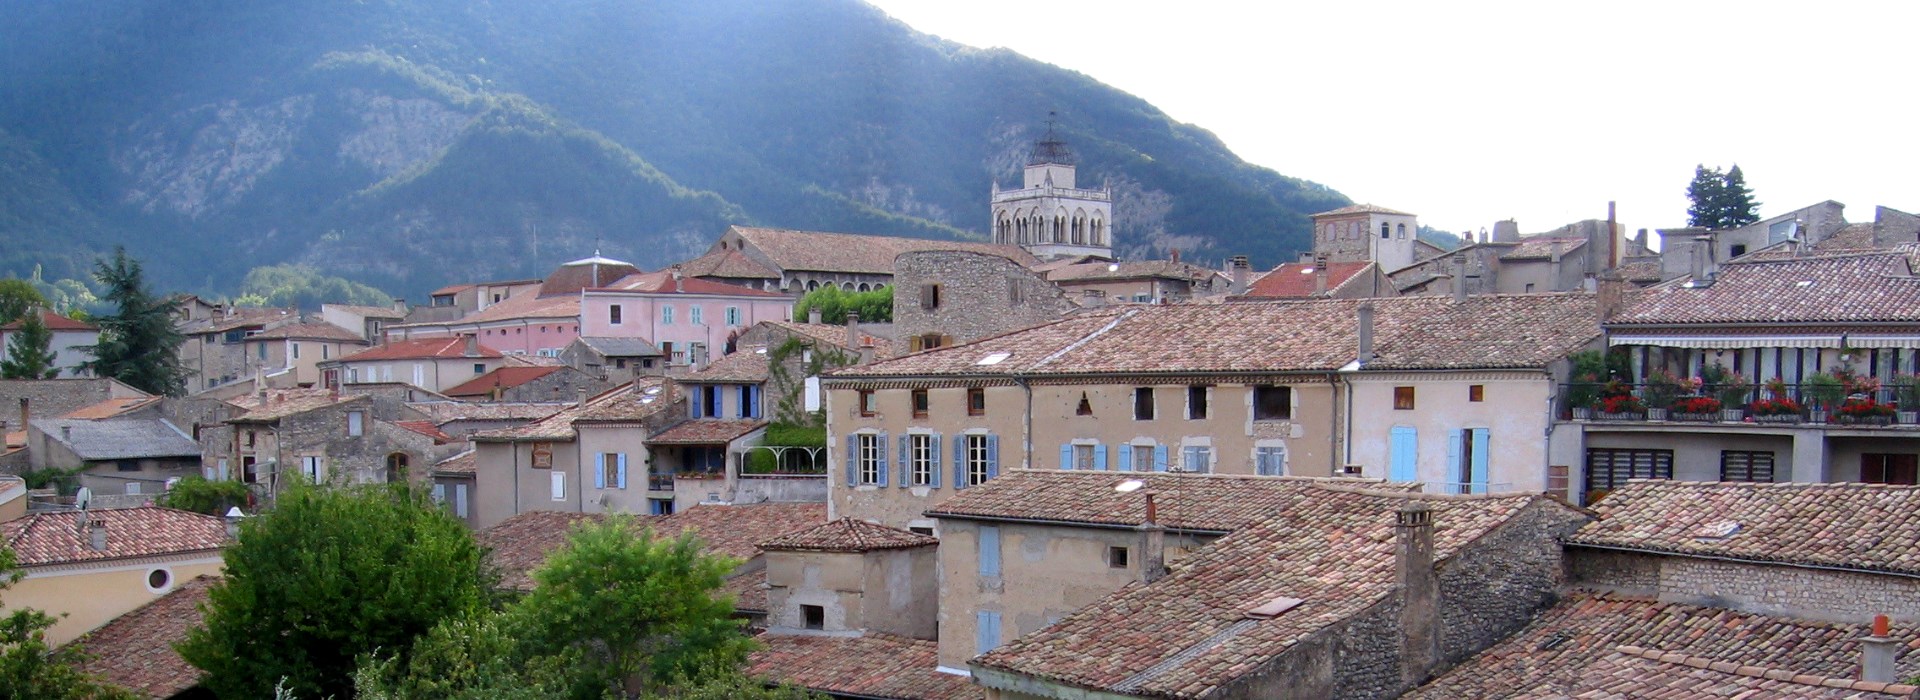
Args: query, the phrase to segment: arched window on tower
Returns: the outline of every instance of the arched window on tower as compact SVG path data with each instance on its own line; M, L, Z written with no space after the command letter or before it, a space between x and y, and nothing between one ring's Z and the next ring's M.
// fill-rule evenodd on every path
M1381 238L1384 239L1390 238L1390 227L1388 223L1383 222L1381 226Z
M1407 238L1407 226L1403 223L1397 225L1397 238L1403 240Z

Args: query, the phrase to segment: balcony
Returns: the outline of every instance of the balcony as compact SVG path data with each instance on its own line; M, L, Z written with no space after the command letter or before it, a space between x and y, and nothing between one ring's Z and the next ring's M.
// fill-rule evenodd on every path
M1556 398L1556 415L1562 421L1609 423L1780 425L1856 428L1920 429L1920 385L1882 386L1872 380L1847 379L1838 383L1832 381L1791 384L1776 382L1758 386L1742 384L1712 385L1662 382L1648 383L1563 383Z
M663 492L672 493L675 489L673 474L649 474L647 478L648 490L654 492Z

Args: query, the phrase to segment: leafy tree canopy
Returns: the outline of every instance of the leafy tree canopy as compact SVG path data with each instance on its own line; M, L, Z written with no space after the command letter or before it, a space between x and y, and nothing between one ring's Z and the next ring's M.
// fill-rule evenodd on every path
M249 494L247 486L243 482L229 480L219 481L210 480L197 476L189 476L176 483L164 494L156 500L158 505L212 515L225 515L230 508L246 505Z
M176 647L186 661L206 672L203 685L222 698L245 699L272 697L277 683L301 698L351 698L357 659L377 653L407 659L417 639L446 620L475 615L489 604L493 582L483 571L482 552L463 523L418 491L395 485L334 488L297 485L279 497L274 509L243 521L238 542L226 551L225 579L210 589L204 625Z
M840 325L845 323L848 312L856 312L864 322L888 323L892 321L893 287L888 285L864 292L848 292L832 284L806 293L796 304L794 320L803 322L808 320L813 309L820 309L823 323Z
M1688 213L1690 226L1714 230L1740 227L1758 221L1758 202L1754 201L1751 191L1744 182L1744 176L1737 164L1726 172L1699 164L1687 191L1690 202Z
M0 359L0 379L52 379L57 377L60 371L56 363L56 354L51 347L53 335L38 313L27 313L24 318L21 328L8 338L5 359Z
M96 261L95 276L106 289L105 299L116 307L115 313L98 316L93 321L101 329L98 343L86 349L94 357L82 366L97 376L114 378L145 392L179 397L185 393L188 372L177 355L177 349L184 339L173 323L179 302L172 298L157 297L146 287L140 262L128 256L124 248L117 248L112 258Z
M32 308L49 306L47 300L31 282L16 278L0 279L0 324L5 324L26 316Z
M44 632L58 621L55 617L34 608L18 608L0 618L0 698L47 700L131 700L135 697L125 690L111 686L79 670L79 664L86 658L79 647L71 645L57 649L49 647ZM17 568L17 558L11 549L0 548L0 592L9 588L24 575Z

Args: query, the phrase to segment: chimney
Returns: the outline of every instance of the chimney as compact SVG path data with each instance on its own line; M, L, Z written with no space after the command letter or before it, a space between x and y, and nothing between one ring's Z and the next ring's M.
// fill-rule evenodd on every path
M1095 307L1104 306L1106 302L1106 297L1104 291L1093 289L1082 290L1082 298L1081 305L1085 307Z
M587 386L582 386L577 389L577 400L576 405L584 405L589 397Z
M1693 280L1696 286L1711 284L1717 274L1717 267L1713 258L1713 237L1709 235L1695 236L1695 245L1693 249Z
M1370 361L1373 357L1374 309L1372 303L1362 303L1356 307L1356 314L1358 347L1357 362L1363 365Z
M1328 257L1325 253L1316 253L1312 263L1315 280L1314 295L1318 297L1324 297L1328 295L1329 282Z
M1433 512L1426 504L1410 500L1396 512L1396 591L1399 604L1401 688L1413 688L1427 680L1439 660L1440 620L1437 573L1434 568Z
M29 425L30 417L30 399L26 397L19 398L20 425L22 430L27 430Z
M822 312L818 305L809 309L808 316L808 323L817 325L822 323Z
M1860 639L1861 647L1860 680L1868 682L1887 683L1894 683L1898 681L1895 661L1901 645L1891 638L1889 619L1887 615L1875 615L1871 630L1871 636Z
M95 551L106 551L108 547L108 540L106 524L99 520L91 520L86 525L88 533L90 547Z
M405 314L407 311L407 305L404 298L393 298L393 310L399 313Z
M1151 583L1165 576L1167 572L1165 557L1165 527L1157 522L1157 510L1153 492L1143 492L1146 508L1145 522L1139 528L1142 534L1141 573L1143 583Z
M859 363L863 365L870 364L875 361L877 354L877 347L871 342L862 342L858 347Z
M464 355L470 357L476 357L480 355L480 347L477 340L477 336L471 333L461 334L464 345Z
M861 346L861 335L859 329L859 316L857 312L848 311L846 315L845 330L846 328L846 341L845 345L850 349L858 350Z
M1468 298L1467 279L1467 259L1463 256L1455 256L1454 261L1455 272L1452 278L1451 288L1454 301L1458 303L1464 303Z
M1180 252L1178 248L1170 249L1170 258L1171 262L1178 263L1180 262Z
M237 540L239 536L240 522L243 519L244 515L238 507L234 506L227 511L224 518L225 522L225 530L227 535L230 540Z
M1550 287L1548 291L1558 291L1562 289L1562 279L1564 271L1564 246L1561 240L1556 239L1551 242L1550 255Z
M1649 236L1648 229L1644 228L1639 228L1635 237L1635 241L1641 252L1649 250Z
M1231 285L1228 293L1235 296L1247 294L1250 271L1250 264L1247 256L1239 255L1231 258Z

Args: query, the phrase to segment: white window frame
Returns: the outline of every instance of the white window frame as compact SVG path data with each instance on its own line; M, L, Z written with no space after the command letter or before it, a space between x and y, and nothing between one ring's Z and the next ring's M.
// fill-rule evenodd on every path
M349 411L347 414L347 432L349 437L360 437L365 435L365 413L361 411Z
M624 325L624 311L621 304L610 304L608 308L609 324L615 326Z
M1252 456L1255 475L1268 476L1286 476L1288 471L1289 451L1283 442L1273 441L1260 441L1254 446ZM1262 452L1270 454L1277 453L1279 458L1278 473L1272 473L1262 469Z
M551 500L556 501L562 501L566 500L566 488L565 473L558 470L553 470L550 475L550 486Z
M662 305L661 310L661 325L674 325L674 308L670 305Z
M989 453L990 435L983 433L970 433L962 436L966 442L965 453L967 461L965 467L966 486L970 487L986 483L989 479Z
M704 325L704 306L697 304L693 304L689 306L689 322L693 325Z
M877 433L858 433L856 438L858 459L857 470L860 485L879 485L881 466L881 451L884 437Z
M727 326L732 327L741 325L740 320L740 314L739 307L735 306L729 306L725 308L725 321Z
M910 433L908 437L908 472L906 476L909 486L931 486L934 472L935 435L928 433Z
M1098 447L1093 443L1075 443L1071 444L1073 462L1072 469L1081 471L1095 470L1104 465L1096 465L1096 459Z
M1201 473L1209 473L1213 471L1212 467L1214 460L1212 446L1207 444L1186 444L1181 446L1181 469L1186 472ZM1196 467L1193 463L1196 455L1201 463Z
M1157 443L1149 442L1130 443L1132 464L1126 465L1126 470L1136 472L1154 472L1154 462Z
M301 456L301 473L312 483L317 484L322 483L322 467L321 458L317 456Z

